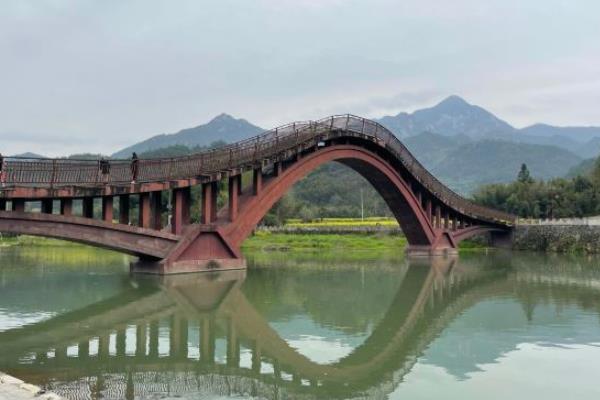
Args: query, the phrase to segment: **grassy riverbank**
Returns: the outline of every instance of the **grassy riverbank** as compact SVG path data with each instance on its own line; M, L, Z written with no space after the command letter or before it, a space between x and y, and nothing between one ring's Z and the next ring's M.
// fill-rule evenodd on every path
M283 252L287 251L300 252L315 251L338 252L357 251L374 252L399 251L403 252L407 245L407 240L403 235L351 233L339 234L325 234L313 233L309 234L293 233L276 233L258 230L255 234L246 240L242 246L243 250L272 252L277 251ZM465 241L460 244L460 251L476 251L488 248L482 243L477 241Z
M33 246L40 247L44 246L53 247L59 246L78 247L84 246L77 243L61 240L49 238L24 235L19 236L4 236L0 237L0 247L27 246Z
M295 233L291 234L277 233L273 233L259 230L244 242L243 249L248 250L279 251L303 251L312 250L317 251L324 250L328 251L345 250L367 250L372 251L376 250L403 249L406 245L406 238L399 235L373 234L303 234Z

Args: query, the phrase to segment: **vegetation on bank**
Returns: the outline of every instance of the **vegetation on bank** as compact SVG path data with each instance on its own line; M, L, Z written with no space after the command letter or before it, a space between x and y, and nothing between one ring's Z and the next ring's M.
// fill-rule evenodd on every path
M403 252L407 245L407 240L403 235L379 233L367 234L363 233L325 234L314 233L308 234L290 233L275 233L263 230L259 230L244 242L242 249L249 251L282 252L288 251L295 252L310 252L321 251L330 253L353 252L374 252L383 253L392 251L397 253ZM487 244L483 241L462 241L459 247L461 251L481 250L487 248Z
M4 235L0 233L0 247L25 246L34 246L39 247L43 246L54 247L59 246L80 247L84 245L73 242L66 241L62 240L43 237L30 236L26 235Z
M358 218L324 218L308 221L304 221L299 218L293 218L287 219L284 225L285 227L302 228L338 228L375 227L397 228L399 225L396 219L391 217L369 217L364 219Z
M527 166L523 164L517 176L517 180L511 183L486 185L482 187L474 193L473 198L477 203L528 218L553 218L582 217L600 214L600 157L595 162L592 170L585 175L579 175L569 179L559 178L546 181L532 179Z

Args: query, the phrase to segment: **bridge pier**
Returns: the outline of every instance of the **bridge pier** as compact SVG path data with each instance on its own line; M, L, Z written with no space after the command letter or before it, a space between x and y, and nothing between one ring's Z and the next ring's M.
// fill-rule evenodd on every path
M48 198L46 199L42 199L41 204L41 212L45 214L52 214L53 212L53 200L52 198Z
M130 195L126 194L124 195L120 195L119 198L119 223L121 224L128 225L130 222Z
M171 200L172 211L171 226L173 234L180 235L183 231L183 227L190 224L190 214L191 192L189 187L173 189L172 194L172 202Z
M65 198L60 200L60 214L67 217L72 215L72 202L73 202L71 198Z
M146 192L144 193L140 193L139 197L138 214L138 225L143 228L150 228L150 193Z
M240 193L241 185L241 175L229 177L228 196L228 211L229 221L232 222L237 218L238 210L238 197Z
M82 200L82 209L83 217L86 218L90 218L90 219L94 218L94 198L92 197L84 197Z
M261 192L262 188L262 170L261 168L257 168L253 170L253 195L257 195Z
M105 196L103 197L102 198L102 218L105 222L109 222L112 223L113 221L113 197L111 196Z
M218 186L217 182L202 183L201 215L201 224L210 224L216 220L217 212L217 206Z
M21 213L25 212L25 200L23 199L13 199L12 202L12 210L16 212L21 212Z

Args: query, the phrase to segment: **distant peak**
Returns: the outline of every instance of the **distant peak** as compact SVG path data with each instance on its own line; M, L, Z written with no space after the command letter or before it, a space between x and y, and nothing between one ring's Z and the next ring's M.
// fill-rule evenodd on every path
M470 104L464 100L464 99L459 96L455 95L451 95L440 102L437 106L470 106Z
M230 115L225 113L221 113L212 119L209 123L218 122L223 122L235 120L235 118Z

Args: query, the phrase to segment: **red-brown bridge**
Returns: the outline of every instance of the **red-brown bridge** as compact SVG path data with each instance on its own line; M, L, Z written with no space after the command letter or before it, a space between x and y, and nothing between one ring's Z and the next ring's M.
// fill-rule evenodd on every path
M376 122L344 114L314 121L289 124L228 146L184 157L157 159L94 161L85 160L8 158L4 165L4 183L0 191L0 231L60 238L124 252L140 257L139 269L161 273L169 273L211 269L243 268L245 264L240 249L242 242L249 236L266 213L294 184L308 173L326 162L337 161L353 169L366 178L381 195L398 221L409 242L408 253L431 255L455 251L459 241L486 232L501 234L510 233L515 216L474 204L450 190L427 171L392 133ZM201 185L200 223L192 224L190 220L191 187ZM170 191L170 226L162 228L162 193ZM228 181L228 203L219 210L217 205L218 183ZM130 226L130 197L138 196L138 226ZM26 202L41 201L41 213L26 212ZM94 219L94 201L97 197L102 201L102 219ZM74 201L81 202L81 216L74 216ZM112 215L115 198L118 202L118 215ZM60 209L54 209L54 200L60 200Z

